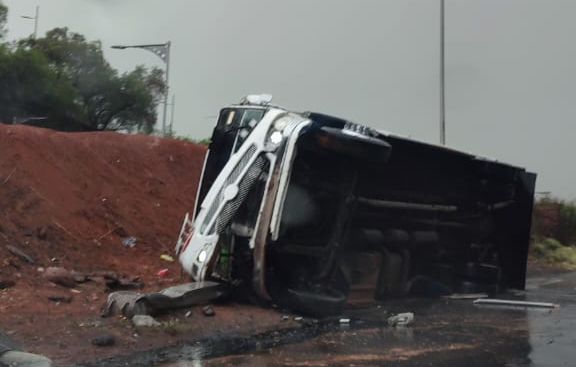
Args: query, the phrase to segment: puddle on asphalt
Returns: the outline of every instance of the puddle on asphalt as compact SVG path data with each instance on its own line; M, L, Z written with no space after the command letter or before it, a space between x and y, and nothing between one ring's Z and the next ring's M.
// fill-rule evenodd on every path
M376 320L382 320L385 313L380 307L358 312L351 316L353 323L346 328L340 328L336 323L304 327L295 330L265 334L255 338L229 338L183 348L178 361L156 365L163 367L206 367L227 365L240 366L291 366L410 365L459 366L552 366L571 365L576 353L573 346L576 339L576 303L565 293L544 290L528 294L527 300L561 303L561 308L557 310L490 308L474 306L470 301L409 301L397 302L388 308L392 312L413 311L416 317L413 327L398 329L390 328Z

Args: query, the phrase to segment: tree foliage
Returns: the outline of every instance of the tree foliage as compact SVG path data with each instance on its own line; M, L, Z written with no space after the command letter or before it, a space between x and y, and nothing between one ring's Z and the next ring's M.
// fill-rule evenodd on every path
M546 197L537 201L534 206L533 217L533 236L537 238L552 238L558 241L564 245L576 246L576 202L562 200L550 197Z
M82 35L71 32L66 28L57 28L46 33L45 37L24 39L11 46L4 44L0 48L0 121L8 123L32 118L42 122L36 124L57 129L74 131L91 130L119 130L152 132L156 121L156 108L166 90L162 71L158 69L149 70L141 66L130 72L121 74L110 66L104 57L101 44L97 41L87 41Z
M77 110L74 101L76 93L70 84L59 82L44 56L39 51L18 49L12 52L5 46L0 46L0 85L4 86L0 90L0 121L7 122L14 122L25 116L42 116L47 117L49 121L61 121L65 123L76 118Z
M0 0L0 40L4 37L5 33L5 26L7 21L8 9Z

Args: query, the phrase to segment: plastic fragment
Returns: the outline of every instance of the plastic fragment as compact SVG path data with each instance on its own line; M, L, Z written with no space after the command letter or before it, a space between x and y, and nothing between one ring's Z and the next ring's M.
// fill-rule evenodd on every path
M169 269L165 268L158 271L157 276L162 278L167 276L169 272Z
M175 261L173 257L169 255L165 254L163 254L160 256L160 260L161 259L168 262L173 262Z

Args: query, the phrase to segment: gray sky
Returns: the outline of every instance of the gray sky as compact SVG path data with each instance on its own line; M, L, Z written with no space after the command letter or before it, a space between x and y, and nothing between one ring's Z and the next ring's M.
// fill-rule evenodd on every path
M112 51L109 46L119 43L129 44L173 42L171 86L176 96L175 128L179 134L200 138L209 136L219 108L251 93L272 93L275 103L297 110L311 110L328 113L428 142L438 142L438 31L439 1L434 0L243 0L2 0L10 7L9 39L30 35L33 23L19 16L33 13L35 5L40 5L40 33L58 26L66 26L90 39L101 39L110 63L120 70L128 70L139 64L161 66L161 60L143 50ZM539 174L538 189L566 198L576 198L576 171L570 163L576 141L576 2L569 0L446 0L447 138L449 146L526 167Z

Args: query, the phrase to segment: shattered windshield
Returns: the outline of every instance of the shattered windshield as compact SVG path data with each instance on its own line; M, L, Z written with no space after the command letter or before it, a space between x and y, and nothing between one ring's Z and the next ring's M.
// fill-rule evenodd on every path
M235 152L239 149L255 127L261 119L265 112L265 110L258 109L256 110L251 109L247 109L243 111L242 116L238 125L238 131L235 143L234 144L233 152Z

